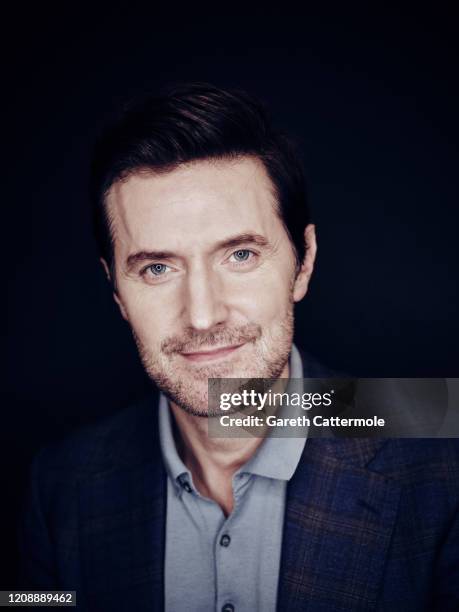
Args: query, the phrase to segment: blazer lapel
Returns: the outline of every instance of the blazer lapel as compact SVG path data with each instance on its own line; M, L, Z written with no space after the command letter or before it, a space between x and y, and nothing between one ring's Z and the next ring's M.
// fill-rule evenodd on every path
M361 610L366 612L375 608L382 581L385 559L397 513L401 487L385 476L370 470L366 467L384 441L373 439L336 439L307 439L302 459L288 487L278 592L278 610L304 610L316 611Z
M161 458L156 410L157 398L149 397L139 407L127 412L102 436L91 460L91 472L80 480L79 487L80 556L83 588L78 593L79 603L83 608L98 611L154 611L163 609L163 566L165 539L166 499L166 475Z
M96 476L80 484L80 513L81 521L80 536L83 588L84 594L89 594L87 604L90 609L115 611L122 610L163 610L163 574L165 507L166 494L165 477L159 464L150 462L143 465Z

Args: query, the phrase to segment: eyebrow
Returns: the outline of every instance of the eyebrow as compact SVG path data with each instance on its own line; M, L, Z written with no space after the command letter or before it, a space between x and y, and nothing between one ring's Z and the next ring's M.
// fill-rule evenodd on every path
M252 244L261 247L265 247L269 245L269 241L263 236L259 234L253 233L244 233L227 238L221 241L216 245L216 250L226 249L238 246L242 243L247 244Z
M269 245L269 241L262 235L255 233L242 233L225 239L217 243L213 249L215 251L236 247L243 243L257 246L262 248ZM171 259L177 256L176 253L169 251L148 251L144 250L129 255L126 260L126 269L130 272L138 264L145 261Z

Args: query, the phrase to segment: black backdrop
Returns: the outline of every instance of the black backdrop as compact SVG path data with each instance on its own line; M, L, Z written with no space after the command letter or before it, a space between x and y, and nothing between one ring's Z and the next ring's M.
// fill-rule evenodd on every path
M458 105L456 29L452 11L435 2L435 10L349 10L329 8L320 14L312 10L245 8L225 3L210 11L172 6L170 10L131 4L103 10L62 3L61 10L22 6L13 14L3 15L3 35L10 35L2 55L3 111L1 121L5 176L2 182L2 226L3 268L8 278L7 355L2 409L1 588L12 587L15 561L14 530L27 464L38 447L80 425L112 412L148 388L127 327L119 316L97 261L86 191L88 161L95 134L107 113L131 96L173 81L198 80L248 89L267 103L278 125L295 137L303 152L319 246L317 266L309 294L297 312L297 342L331 366L363 376L458 376L458 262L457 111Z

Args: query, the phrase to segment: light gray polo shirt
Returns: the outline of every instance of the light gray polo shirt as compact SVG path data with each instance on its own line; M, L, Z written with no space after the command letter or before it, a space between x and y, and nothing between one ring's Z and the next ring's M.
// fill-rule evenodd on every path
M167 482L166 546L165 551L165 612L234 612L275 611L276 605L287 483L294 474L304 448L306 437L292 438L267 437L254 454L233 476L234 509L227 519L217 503L201 495L195 488L191 473L179 457L174 441L170 409L166 397L161 393L159 408L159 427L161 448L168 476ZM290 361L290 377L298 379L303 378L301 358L296 347L292 346Z

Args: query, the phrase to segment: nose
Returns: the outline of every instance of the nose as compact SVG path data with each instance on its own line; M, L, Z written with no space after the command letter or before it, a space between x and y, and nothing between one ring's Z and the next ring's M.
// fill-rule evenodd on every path
M224 291L217 273L210 269L201 266L189 271L187 281L187 289L185 299L185 306L187 325L197 330L208 330L222 323L227 319L228 311L227 306L225 303Z

